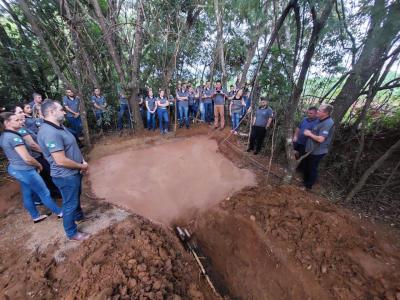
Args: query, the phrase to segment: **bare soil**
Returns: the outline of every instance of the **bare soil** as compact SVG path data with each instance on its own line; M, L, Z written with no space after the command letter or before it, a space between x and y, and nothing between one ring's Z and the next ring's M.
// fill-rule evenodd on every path
M238 168L221 154L217 153L218 147L217 142L204 136L199 136L178 140L171 140L160 145L153 145L136 150L132 147L122 152L102 157L92 163L89 177L96 195L118 205L131 210L146 217L168 225L176 219L194 212L198 213L218 203L227 197L247 186L254 186L256 182L254 174L248 170Z
M240 299L400 299L400 233L389 226L374 224L354 213L330 202L316 193L305 193L295 186L282 186L277 183L285 171L274 163L267 178L268 159L243 153L244 145L233 138L232 145L222 142L229 132L212 131L205 125L188 130L179 130L177 136L162 137L154 133L138 138L107 137L99 140L89 155L89 165L95 165L108 155L124 154L128 149L137 152L171 146L176 143L191 147L185 141L208 137L219 143L217 157L222 154L234 164L233 171L256 174L257 184L223 197L218 204L204 206L196 213L184 210L174 222L191 230L202 253L207 256L201 259L213 272L213 280L227 298ZM199 274L194 259L183 249L170 229L135 214L139 209L127 210L109 203L109 199L95 199L96 191L87 180L82 201L88 219L79 229L92 233L93 237L81 244L66 241L60 221L53 216L44 222L33 226L23 208L15 185L1 187L7 193L0 193L0 299L215 299ZM160 193L160 202L165 198Z

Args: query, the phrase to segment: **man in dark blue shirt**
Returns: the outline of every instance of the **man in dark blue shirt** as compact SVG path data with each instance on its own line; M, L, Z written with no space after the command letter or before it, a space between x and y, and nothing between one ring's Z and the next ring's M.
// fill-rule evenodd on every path
M66 95L63 97L62 101L66 111L66 118L72 129L76 138L78 139L81 135L82 133L82 124L80 116L80 101L79 97L75 96L73 91L71 89L67 89L66 91Z
M296 157L298 158L304 155L305 153L305 148L307 139L308 138L304 136L304 131L307 129L312 130L317 123L319 122L317 116L317 108L315 107L309 107L307 111L307 116L303 118L301 122L295 130L294 137L293 135L294 150L297 151Z
M132 116L127 97L126 96L124 92L125 91L121 91L119 95L119 106L118 117L117 126L119 131L122 131L123 127L123 118L126 113L128 117L129 118L128 123L129 128L132 128Z
M97 122L102 122L98 120L102 120L104 116L104 112L106 108L106 101L105 96L101 94L101 92L99 88L95 88L94 91L94 93L91 98L91 101L94 107L94 111Z
M333 106L328 104L322 104L317 111L318 123L314 126L312 130L306 129L304 131L304 136L307 137L305 151L310 154L304 158L303 173L304 174L303 181L305 189L310 190L316 181L318 174L318 166L321 160L328 152L331 141L333 136L334 124L331 114L333 110Z

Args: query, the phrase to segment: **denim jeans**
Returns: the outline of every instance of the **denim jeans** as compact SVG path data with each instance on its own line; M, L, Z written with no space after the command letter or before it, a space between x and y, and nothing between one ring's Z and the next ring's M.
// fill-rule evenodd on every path
M66 116L66 118L72 129L75 134L74 134L76 138L79 138L81 136L82 132L82 125L80 116L76 118L70 116Z
M241 116L241 113L237 112L233 112L231 116L232 124L232 130L237 131L238 129Z
M13 177L18 180L21 186L22 195L24 207L26 208L33 219L37 218L41 215L37 210L32 198L33 191L37 196L38 195L43 204L48 208L55 214L60 214L61 210L50 196L50 193L44 182L42 178L35 169L27 170L17 170L10 166L8 168L8 173Z
M97 120L98 122L98 120L103 118L103 111L95 111L96 122Z
M68 238L70 238L77 233L77 227L75 221L83 220L83 214L80 203L81 187L82 174L77 174L72 176L64 177L53 177L53 181L60 191L62 195L63 201L62 209L63 213L63 223L64 229Z
M197 113L197 105L198 104L194 103L190 105L189 106L189 119L191 120L195 120Z
M169 121L168 110L166 109L157 109L158 117L159 121L160 131L162 133L165 131L163 130L168 131L169 125Z
M118 113L118 119L117 124L118 130L122 130L123 126L123 118L125 114L126 113L128 117L128 125L130 129L131 127L131 114L129 109L128 104L120 104L120 107Z
M203 102L200 102L199 106L200 116L201 119L204 123L205 119L205 107Z
M151 129L155 130L156 128L156 117L155 119L156 113L150 113L148 110L147 112L147 127L150 131Z
M180 114L179 123L181 128L183 125L184 119L185 121L186 127L189 128L189 109L187 105L181 105L180 103L179 108L179 116Z
M213 104L211 103L204 103L205 113L205 121L209 123L212 122L213 116Z

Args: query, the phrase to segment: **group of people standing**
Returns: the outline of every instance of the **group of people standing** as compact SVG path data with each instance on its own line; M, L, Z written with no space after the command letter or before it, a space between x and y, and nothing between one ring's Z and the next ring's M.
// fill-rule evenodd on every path
M21 105L13 105L0 114L0 118L3 129L0 138L0 145L9 161L8 173L20 183L21 187L23 203L35 224L48 218L48 214L40 214L36 206L43 205L59 218L63 220L63 226L68 239L75 241L81 241L87 239L90 235L78 231L77 224L84 220L84 215L80 203L81 186L82 176L88 171L88 164L84 159L77 142L76 136L80 125L79 112L75 96L67 91L67 99L63 99L64 107L58 102L48 99L43 102L40 95L34 93L34 102ZM63 125L66 118L74 118L69 121L72 128L68 128ZM55 198L62 198L62 207L56 204ZM37 116L32 115L32 111L38 111Z
M180 128L186 127L188 130L191 122L197 119L200 122L207 123L214 126L215 129L224 129L226 113L229 113L231 120L232 133L237 134L240 120L250 107L249 92L247 88L239 88L235 89L233 85L228 93L222 87L221 82L217 81L213 89L208 81L204 86L193 87L188 83L178 84L175 96L171 95L167 98L164 90L160 89L157 97L151 88L147 89L147 94L144 100L144 107L146 111L146 126L148 130L156 130L157 118L161 134L168 132L171 119L176 117Z
M39 213L35 205L44 205L63 222L64 229L69 240L81 241L87 239L89 235L78 231L77 226L84 218L80 203L82 175L88 171L88 164L84 159L78 144L82 129L82 123L80 117L80 100L71 89L67 89L61 103L48 99L44 101L39 93L33 93L33 101L8 107L5 112L0 113L1 124L3 128L0 138L0 145L9 161L8 173L20 183L24 205L35 224L44 220L49 216ZM231 119L232 134L237 134L241 120L247 112L251 111L247 90L243 88L236 89L232 86L229 92L222 90L221 82L217 81L213 90L209 81L204 87L195 89L188 84L179 84L175 99L172 95L167 97L164 90L159 90L158 96L154 96L152 89L148 89L147 97L139 102L146 117L147 129L156 130L156 115L161 134L168 133L170 117L177 115L180 127L190 128L190 121L200 117L200 121L207 123L215 129L225 129L225 112L228 111ZM305 189L311 189L317 178L319 162L327 153L332 139L334 122L330 116L333 110L331 105L323 104L319 108L311 107L307 110L307 115L296 129L293 137L294 147L298 159L300 159L299 169L303 172ZM274 114L266 98L262 97L253 114L249 143L247 151L254 151L255 156L260 152L265 136L272 123ZM96 88L91 99L96 119L100 121L107 105L105 97L100 93L100 89ZM122 129L122 119L125 114L132 118L127 97L121 92L119 98L118 128ZM58 206L55 199L62 198L62 207ZM69 127L64 126L64 120L68 121Z

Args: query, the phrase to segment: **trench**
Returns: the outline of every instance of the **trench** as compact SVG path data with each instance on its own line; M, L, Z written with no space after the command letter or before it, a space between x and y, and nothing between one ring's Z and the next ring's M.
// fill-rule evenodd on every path
M223 200L246 187L256 185L255 174L248 170L239 168L219 152L217 142L204 136L199 136L178 140L169 140L156 145L138 146L104 156L91 163L90 178L92 189L97 196L105 199L109 202L130 210L154 221L172 227L176 224L189 224L198 254L219 294L229 299L329 299L330 297L314 280L286 259L285 250L271 244L252 222L241 217L232 215L218 208L219 203Z

